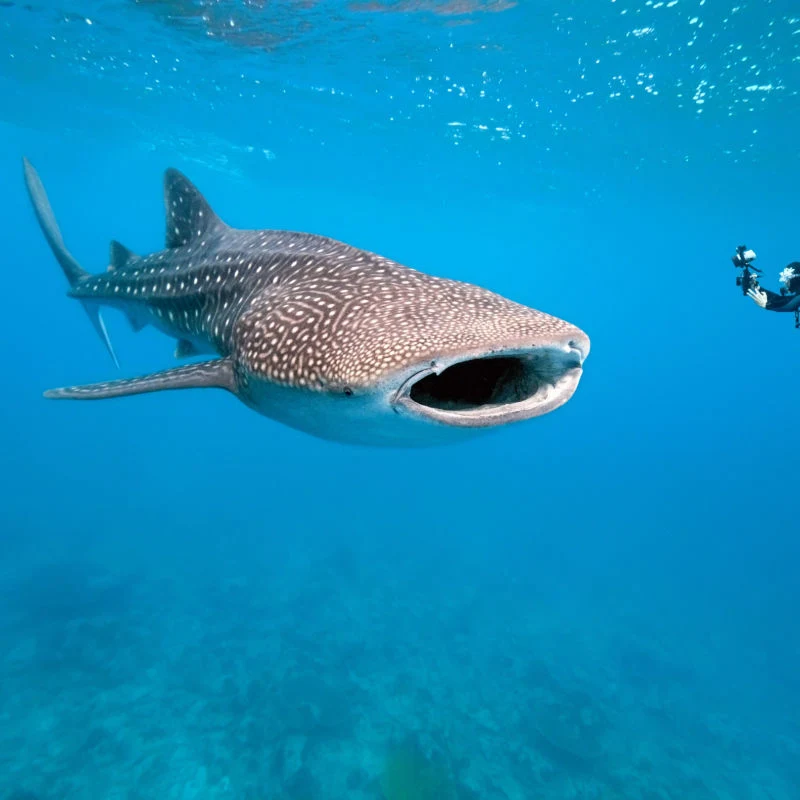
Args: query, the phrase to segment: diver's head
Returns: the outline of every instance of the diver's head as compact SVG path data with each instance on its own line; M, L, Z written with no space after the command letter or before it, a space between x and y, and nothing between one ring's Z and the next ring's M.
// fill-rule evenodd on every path
M800 262L792 262L786 266L780 274L779 279L784 286L787 292L794 294L800 293Z

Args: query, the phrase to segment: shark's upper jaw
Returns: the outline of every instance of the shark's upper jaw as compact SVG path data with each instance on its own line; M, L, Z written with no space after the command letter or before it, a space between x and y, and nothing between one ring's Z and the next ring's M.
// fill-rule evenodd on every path
M582 374L582 364L589 350L588 337L573 337L570 341L549 343L535 346L506 348L465 354L424 364L403 382L391 400L396 412L443 425L470 428L490 427L543 415L566 403L576 390Z

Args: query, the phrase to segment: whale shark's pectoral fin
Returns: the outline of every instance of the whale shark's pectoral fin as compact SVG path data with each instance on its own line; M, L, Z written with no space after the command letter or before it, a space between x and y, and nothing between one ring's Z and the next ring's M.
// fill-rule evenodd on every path
M43 395L48 398L92 400L126 396L168 390L198 388L221 388L235 393L236 389L232 358L222 358L183 366L135 378L49 390Z

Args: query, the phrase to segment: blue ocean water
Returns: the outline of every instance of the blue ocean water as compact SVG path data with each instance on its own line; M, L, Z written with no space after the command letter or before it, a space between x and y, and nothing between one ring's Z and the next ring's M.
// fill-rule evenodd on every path
M0 171L4 284L0 575L0 799L464 800L591 799L791 800L800 797L800 650L797 527L792 488L797 478L796 365L800 336L791 314L766 313L740 294L730 257L739 243L755 247L768 289L788 262L798 259L800 16L787 2L425 0L267 3L260 0L96 0L0 4ZM40 170L69 247L88 270L104 270L111 237L144 254L163 246L162 173L170 165L185 171L230 224L323 233L435 274L474 282L580 325L593 341L574 399L551 414L456 445L418 450L353 447L321 441L258 416L222 392L181 392L97 403L53 403L40 396L45 388L119 376L60 274L33 218L22 180L22 154ZM173 343L149 327L135 335L113 311L107 321L125 376L172 366Z

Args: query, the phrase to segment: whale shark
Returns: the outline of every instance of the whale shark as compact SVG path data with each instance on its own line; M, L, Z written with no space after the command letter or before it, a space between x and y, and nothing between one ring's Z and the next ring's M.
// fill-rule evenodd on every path
M166 244L163 250L141 256L112 240L108 268L99 274L86 271L68 251L40 177L27 158L23 160L25 183L40 227L69 283L68 296L79 300L116 363L102 309L116 309L126 315L135 331L149 324L176 341L175 357L215 356L143 376L49 390L47 398L93 400L180 389L213 388L225 390L262 415L315 436L344 443L399 446L439 444L487 429L548 414L568 402L577 388L590 347L589 337L573 324L471 284L430 275L326 236L292 231L236 229L223 222L197 188L177 169L165 171Z

